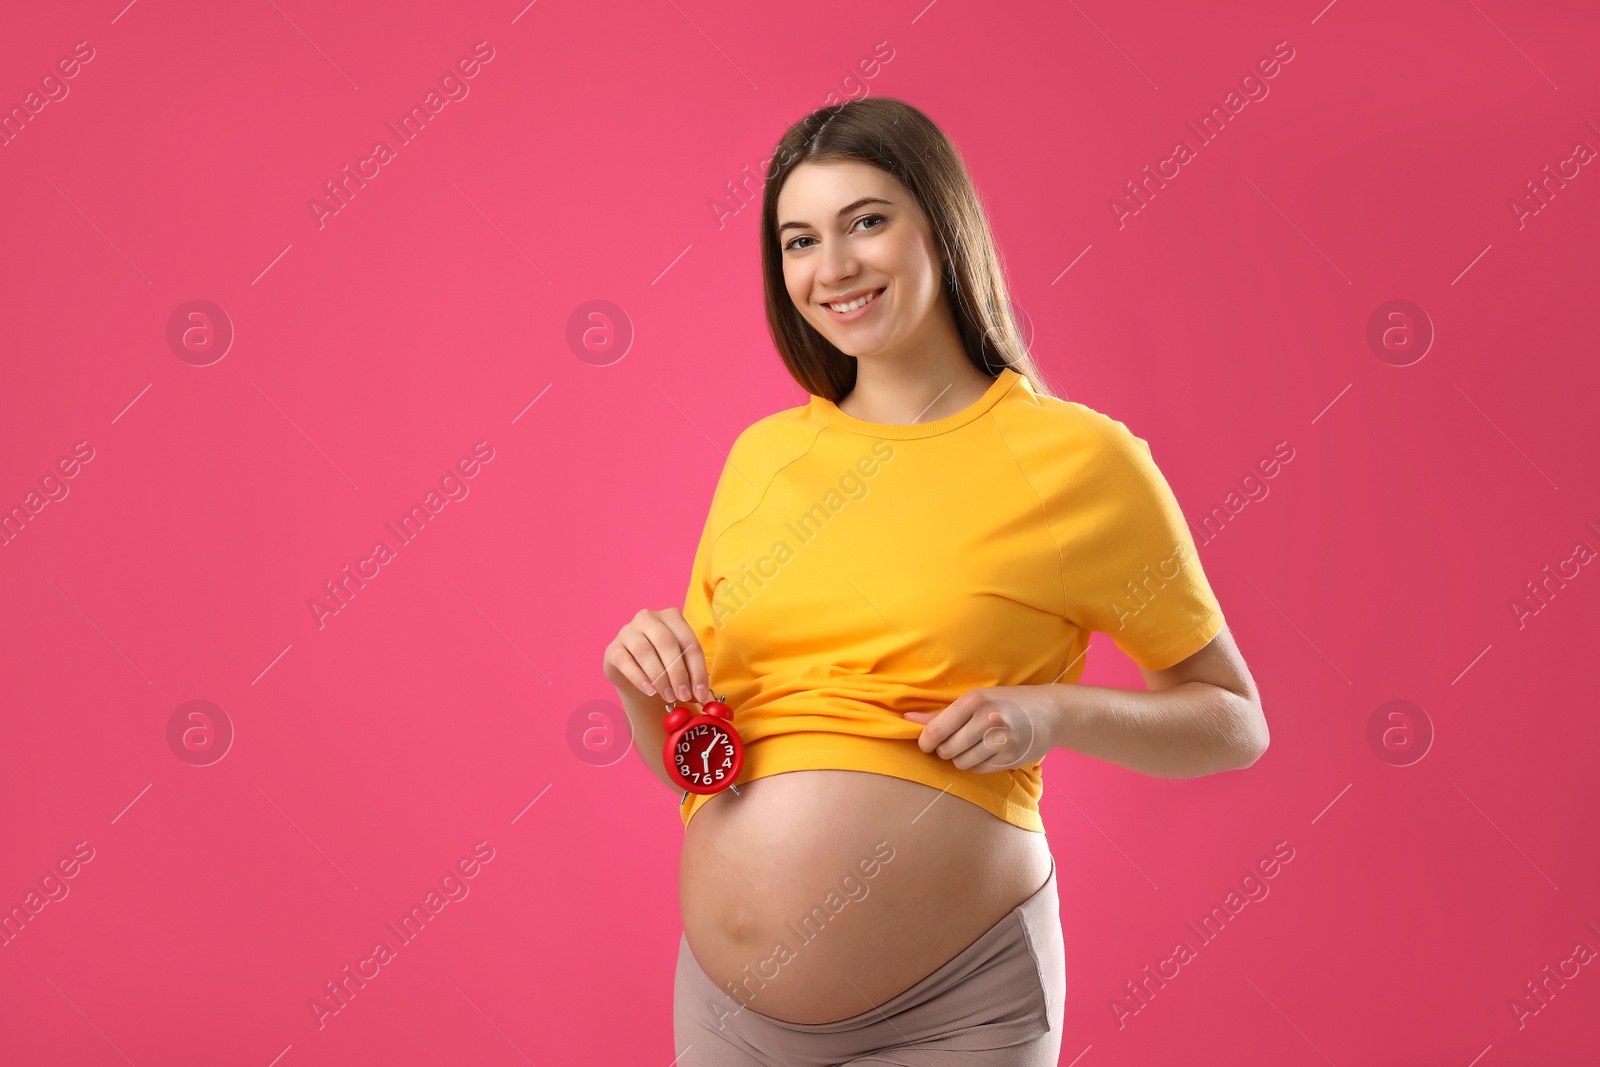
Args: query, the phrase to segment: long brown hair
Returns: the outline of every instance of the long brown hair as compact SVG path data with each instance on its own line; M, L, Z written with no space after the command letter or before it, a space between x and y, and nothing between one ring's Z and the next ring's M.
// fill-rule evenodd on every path
M776 202L791 171L804 162L860 161L887 172L914 195L942 252L944 289L969 358L976 367L992 378L1006 365L1027 378L1039 394L1054 396L1025 346L1014 315L1001 258L973 182L955 145L925 113L894 97L869 97L815 110L789 128L777 145L765 178L760 237L767 320L775 345L793 378L810 393L838 402L855 386L856 363L810 325L795 306L784 281Z

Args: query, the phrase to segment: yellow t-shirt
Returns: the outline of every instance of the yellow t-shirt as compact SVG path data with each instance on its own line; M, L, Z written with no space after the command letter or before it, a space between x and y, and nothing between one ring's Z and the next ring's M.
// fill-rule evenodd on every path
M1147 444L1120 422L1076 402L1038 394L1027 378L1006 367L978 401L949 417L904 426L856 420L822 397L763 418L737 436L717 484L693 564L683 613L706 654L712 690L727 701L746 752L736 784L797 769L847 769L879 773L944 789L1019 827L1040 832L1041 763L981 774L962 769L915 744L923 724L901 717L907 711L940 711L974 687L1077 683L1091 631L1104 632L1143 669L1166 669L1202 648L1224 627L1224 616L1202 570L1186 521ZM739 803L726 791L709 797L691 793L679 807L685 825L706 802Z

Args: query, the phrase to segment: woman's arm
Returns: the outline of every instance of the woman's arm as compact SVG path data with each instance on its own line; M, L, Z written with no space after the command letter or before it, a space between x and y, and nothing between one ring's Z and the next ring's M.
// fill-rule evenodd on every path
M1056 747L1062 747L1154 777L1187 778L1249 767L1266 751L1270 740L1258 693L1226 626L1206 647L1175 665L1158 671L1142 670L1149 692L1070 684L1050 684L984 688L971 691L938 713L906 713L905 717L925 726L917 744L962 768L987 773L1035 763Z
M1172 667L1156 671L1141 669L1148 692L1079 685L1045 685L1056 713L1051 717L1053 746L1059 746L1149 775L1168 778L1187 778L1249 767L1269 748L1270 734L1254 682L1227 626L1204 648Z
M702 702L710 699L708 667L702 645L690 622L674 607L659 610L641 609L622 628L604 653L603 674L616 689L631 728L634 746L652 774L675 790L681 791L664 769L664 757L666 704L662 692L699 697Z

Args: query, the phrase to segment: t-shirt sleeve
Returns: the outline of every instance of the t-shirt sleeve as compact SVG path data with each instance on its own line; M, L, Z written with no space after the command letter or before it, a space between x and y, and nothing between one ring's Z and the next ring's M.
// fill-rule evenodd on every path
M699 643L709 670L714 661L716 636L712 611L713 590L711 585L710 552L721 526L718 503L725 494L723 485L729 474L729 467L725 465L712 499L692 562L689 583L682 612L684 618L693 630Z
M1147 442L1133 434L1122 422L1074 403L1085 420L1082 455L1058 524L1063 555L1066 617L1085 629L1108 634L1117 646L1144 670L1169 668L1204 647L1225 625L1224 615L1203 570L1186 520L1166 479L1156 465Z

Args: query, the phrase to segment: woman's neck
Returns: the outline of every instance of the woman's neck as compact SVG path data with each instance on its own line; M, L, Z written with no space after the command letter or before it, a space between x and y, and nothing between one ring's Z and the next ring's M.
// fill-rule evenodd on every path
M959 412L979 399L994 381L972 362L953 327L940 333L934 343L916 345L917 356L902 355L883 358L858 357L856 381L850 392L837 403L838 408L851 417L874 423L902 425L931 421Z

